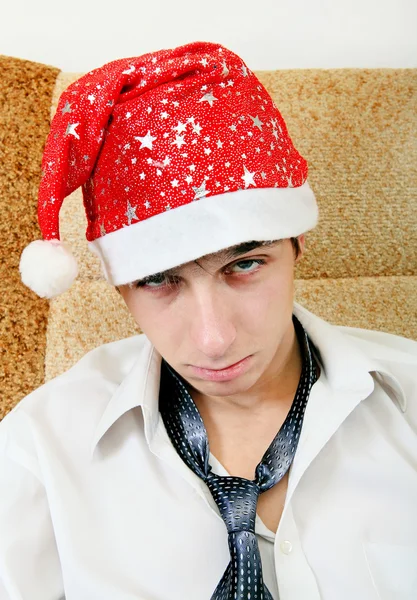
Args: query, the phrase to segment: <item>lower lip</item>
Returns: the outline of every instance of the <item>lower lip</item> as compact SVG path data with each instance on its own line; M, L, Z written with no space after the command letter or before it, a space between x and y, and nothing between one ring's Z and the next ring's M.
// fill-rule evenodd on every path
M201 379L212 381L228 381L233 379L243 374L249 367L251 356L249 356L234 365L222 370L212 370L200 368L194 366L190 366L194 374Z

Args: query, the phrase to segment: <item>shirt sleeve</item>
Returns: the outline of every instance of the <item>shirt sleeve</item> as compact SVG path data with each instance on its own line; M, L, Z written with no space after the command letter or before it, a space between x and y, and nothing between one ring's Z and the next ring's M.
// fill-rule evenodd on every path
M0 425L0 600L59 600L65 598L59 558L45 489L36 470L37 459L25 449L17 444L13 434L14 415L8 414Z

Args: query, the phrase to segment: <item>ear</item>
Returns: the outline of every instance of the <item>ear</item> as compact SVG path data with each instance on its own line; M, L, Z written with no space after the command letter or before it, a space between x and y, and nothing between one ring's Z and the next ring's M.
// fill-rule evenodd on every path
M300 249L300 252L296 260L295 261L296 264L301 261L305 251L305 234L302 234L298 236L299 245Z

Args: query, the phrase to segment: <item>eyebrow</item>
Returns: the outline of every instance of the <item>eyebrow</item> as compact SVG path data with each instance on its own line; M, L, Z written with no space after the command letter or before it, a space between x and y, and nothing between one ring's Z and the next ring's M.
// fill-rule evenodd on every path
M224 260L229 260L235 258L252 250L256 249L260 247L269 247L278 244L282 240L273 240L269 241L252 241L246 242L233 246L229 248L216 254L216 256L222 257L223 255Z
M241 243L213 254L207 255L196 260L210 256L214 256L218 257L219 261L227 261L240 256L260 247L269 247L277 245L282 241L280 238L279 240L261 241L250 241ZM167 278L178 275L181 269L181 265L164 271L150 275L139 280L136 283L145 282L149 279L152 279L156 277Z

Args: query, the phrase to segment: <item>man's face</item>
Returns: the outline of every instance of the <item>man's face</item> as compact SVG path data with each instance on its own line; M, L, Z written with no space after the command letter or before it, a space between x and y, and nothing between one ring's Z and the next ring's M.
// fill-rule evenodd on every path
M120 293L138 325L166 361L194 388L203 395L220 396L244 393L259 384L276 359L279 348L291 339L295 257L291 240L287 239L246 252L231 261L223 251L186 264L174 270L175 276L153 276L133 285L120 286ZM249 356L243 370L233 377L224 377L219 381L215 374L197 371L194 367L216 370L223 369ZM299 239L301 250L300 259L304 250L304 234Z

